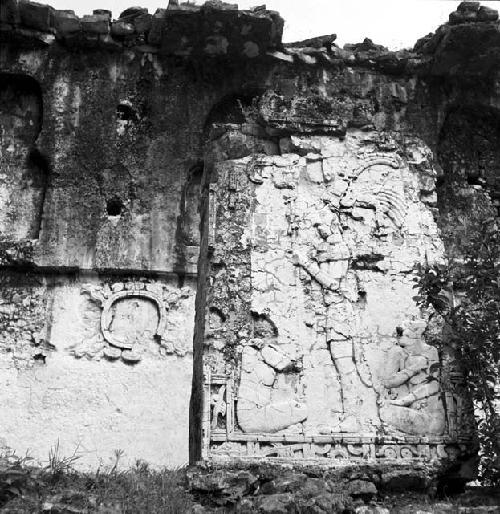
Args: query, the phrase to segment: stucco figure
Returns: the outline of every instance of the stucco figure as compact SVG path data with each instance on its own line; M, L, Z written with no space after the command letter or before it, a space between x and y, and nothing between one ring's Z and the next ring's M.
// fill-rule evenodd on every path
M398 340L398 346L390 350L387 357L387 362L382 380L382 384L386 389L387 398L380 410L381 419L389 426L407 434L418 435L439 435L443 433L445 428L445 414L440 394L439 381L435 375L439 365L438 351L418 338L410 338L402 335Z
M326 331L327 345L340 386L340 405L333 405L334 410L340 409L343 414L335 426L323 425L319 428L322 433L339 432L355 432L361 429L361 423L359 414L362 395L359 393L367 388L361 381L354 352L352 337L353 330L351 326L355 314L351 302L344 298L338 303L332 302L327 308ZM293 261L304 269L324 288L328 291L337 291L340 286L340 280L345 279L348 268L348 261L344 256L349 255L349 251L345 244L338 244L336 250L340 255L339 259L330 263L324 263L321 267L307 259L304 255L294 254ZM330 400L338 403L339 398L335 397Z
M394 171L400 165L399 161L391 157L379 157L363 163L352 171L353 177L339 202L346 209L344 213L334 213L328 225L321 218L315 225L314 240L318 241L308 253L304 249L311 242L304 237L300 247L293 253L292 262L306 271L322 288L325 295L326 318L325 322L326 342L340 386L341 417L335 426L324 425L320 427L320 432L348 432L371 431L379 422L375 419L376 399L372 384L363 381L353 346L353 337L356 333L355 322L358 314L354 306L358 299L357 286L349 287L349 278L359 281L350 263L360 255L367 254L367 248L373 247L382 227L392 224L400 228L405 211L404 195L401 182L397 180ZM385 187L389 175L393 177L394 187L398 189L397 215L388 216L395 210L393 202L388 202ZM330 190L326 184L321 185L333 196L336 189ZM343 226L350 229L345 236ZM337 403L340 398L336 397L331 400ZM332 409L338 409L340 405L334 405ZM312 211L309 215L314 219Z
M288 355L275 345L266 345L260 350L254 347L248 346L243 349L237 408L238 423L244 432L261 432L266 433L279 431L304 420L307 416L307 408L290 389L288 398L283 398L283 392L273 388L278 374L296 368L297 364Z

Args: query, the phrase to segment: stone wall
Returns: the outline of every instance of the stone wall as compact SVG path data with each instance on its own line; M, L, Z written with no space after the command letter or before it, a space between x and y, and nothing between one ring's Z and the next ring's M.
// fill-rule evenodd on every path
M114 451L123 449L128 463L139 457L155 464L180 465L189 459L222 462L265 460L332 466L355 462L463 473L475 455L475 443L470 401L452 348L430 346L429 332L439 330L433 312L419 309L413 299L417 265L439 263L460 253L460 235L476 218L470 202L494 213L498 199L496 139L500 34L495 12L467 3L434 33L418 41L414 49L392 52L368 40L338 48L334 34L286 45L281 44L282 19L263 7L241 12L234 5L211 1L200 7L174 2L152 15L142 8L128 8L115 21L107 10L80 17L39 4L7 0L0 8L0 264L2 268L1 339L2 445L19 452L29 449L41 460L58 441L65 455L77 450L84 466L112 462ZM467 199L459 205L452 199L457 195Z

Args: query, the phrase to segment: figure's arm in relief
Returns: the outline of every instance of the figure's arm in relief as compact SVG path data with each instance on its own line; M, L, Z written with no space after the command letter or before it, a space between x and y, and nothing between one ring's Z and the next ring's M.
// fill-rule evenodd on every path
M261 356L264 362L279 372L289 368L297 365L296 361L287 353L277 346L271 344L264 347L261 351Z
M418 373L418 371L405 369L396 373L391 378L383 380L383 385L387 388L391 388L398 387L404 384L411 378Z
M332 290L336 289L336 280L333 279L320 269L318 265L314 263L309 261L303 256L296 253L293 256L293 260L294 264L300 266L312 276L319 284L327 289Z
M427 361L423 356L416 357L414 356L411 363L406 365L402 370L395 373L392 377L387 379L383 381L383 385L387 388L392 388L400 386L406 383L411 378L427 368Z
M408 406L419 400L422 400L438 393L439 391L439 385L437 381L434 381L429 383L421 385L409 394L399 399L390 401L391 404L395 405L404 406Z

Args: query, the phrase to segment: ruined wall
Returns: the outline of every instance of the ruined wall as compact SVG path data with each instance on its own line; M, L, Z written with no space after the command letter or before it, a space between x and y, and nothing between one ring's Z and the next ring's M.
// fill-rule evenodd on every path
M180 465L189 459L230 462L261 459L330 465L358 462L401 464L456 471L475 454L474 430L468 394L452 348L430 346L429 332L436 329L432 312L419 309L413 299L417 265L439 263L459 251L460 220L473 216L465 201L459 214L448 192L467 191L488 210L496 204L496 146L488 132L496 127L498 99L496 49L500 44L493 11L466 17L455 15L433 35L420 40L413 51L392 52L369 41L337 48L334 35L282 46L282 19L261 7L246 12L217 1L200 7L174 2L152 15L139 8L127 9L116 21L104 10L82 18L44 6L10 0L0 9L0 200L0 262L2 269L0 372L5 417L0 425L3 446L44 458L58 440L66 455L78 449L82 465L111 462L114 450L123 450L128 463L139 457L159 465ZM484 123L478 134L456 128L476 126L478 111ZM472 38L477 42L477 56L464 43Z
M253 104L242 109L243 121L214 125L207 139L207 159L214 167L208 177L211 221L207 226L209 271L204 347L205 411L202 454L216 462L266 460L324 464L362 462L416 465L447 469L448 478L470 479L475 448L473 413L459 363L433 310L419 310L413 297L419 266L460 259L474 231L487 216L497 215L498 193L496 136L498 119L498 13L465 2L436 33L420 40L412 53L390 53L368 41L339 50L324 38L290 45L275 57L296 67L294 76L282 65L270 88L255 96ZM438 332L441 342L439 348L430 344Z
M43 117L41 90L39 84L30 77L14 74L3 74L0 79L0 104L2 137L1 138L2 148L1 152L3 173L2 190L1 195L3 207L0 222L3 228L2 233L14 241L38 237L40 226L39 220L47 183L47 170L42 157L32 147L39 134Z
M22 65L22 78L37 76L39 88L44 91L43 120L39 137L26 142L12 137L15 133L2 117L4 190L11 210L5 210L2 228L3 261L12 271L29 268L43 286L42 293L34 295L21 284L14 289L9 282L2 287L3 303L11 308L22 301L35 302L34 313L12 311L4 320L3 399L4 413L1 438L6 447L44 459L57 442L66 456L77 450L81 465L96 465L102 460L109 464L115 450L123 450L128 463L139 457L157 464L184 464L188 458L188 442L181 434L187 430L191 358L197 243L184 237L196 220L195 184L190 180L197 158L182 145L190 139L185 126L176 129L180 135L177 146L167 140L165 135L174 129L159 125L147 112L160 112L144 91L138 104L137 81L144 81L147 71L139 79L131 68L125 71L115 57L78 54L62 59L39 52L20 50L15 62ZM85 284L90 280L103 289L101 303L89 297ZM30 123L31 104L27 98L18 117ZM162 114L172 126L178 124L179 113ZM169 104L155 93L150 94L168 112ZM110 78L115 73L131 73L133 78ZM19 95L18 82L10 80L15 98ZM37 155L43 169L30 157ZM122 269L126 275L112 275ZM36 321L43 326L30 327Z
M0 437L2 448L44 460L57 445L62 456L77 454L80 468L114 463L116 450L123 451L122 463L133 464L138 457L156 465L178 466L187 463L197 262L199 250L199 201L203 168L202 133L212 105L246 79L247 53L255 57L281 38L281 18L264 10L244 13L213 8L161 9L154 16L145 9L128 9L114 22L109 12L99 11L83 18L39 4L13 1L3 2L0 11L0 181L1 347L2 417ZM214 72L213 63L228 53L243 59L241 64L221 60L221 69Z
M391 78L378 73L328 70L318 76L304 70L297 79L279 78L273 90L260 95L244 112L246 119L238 126L228 122L224 136L213 130L208 145L208 161L215 161L210 190L212 217L208 230L212 245L205 346L205 456L216 460L289 459L302 463L363 462L452 462L472 449L471 407L466 400L460 370L450 352L440 352L425 341L430 312L420 310L413 299L417 264L445 262L445 250L436 221L436 171L432 150L413 128L411 104L420 92L416 81L409 77ZM240 140L268 149L267 154L241 151ZM312 80L321 93L316 96L305 87ZM266 120L260 130L249 131L257 119Z

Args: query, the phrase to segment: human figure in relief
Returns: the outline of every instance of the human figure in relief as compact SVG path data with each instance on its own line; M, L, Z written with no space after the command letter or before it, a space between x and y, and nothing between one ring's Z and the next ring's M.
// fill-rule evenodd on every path
M403 335L398 338L398 346L391 349L388 354L387 363L381 382L389 396L380 410L380 414L382 421L402 432L413 435L442 435L445 429L445 414L440 394L439 382L435 374L439 366L439 361L437 349L423 342L421 337L413 338Z
M358 397L365 388L361 381L354 356L353 343L349 328L349 318L353 317L352 306L349 301L345 301L339 306L334 304L329 307L329 313L327 321L327 342L331 357L340 382L342 399L343 415L338 426L332 427L322 426L321 432L356 432L361 430L359 419L359 410ZM338 290L341 278L347 273L347 259L349 252L346 246L341 243L336 246L340 257L345 257L335 262L345 261L345 273L341 275L337 273L329 273L301 253L294 253L293 262L308 272L325 290L334 291ZM340 329L333 318L339 318L339 312L333 313L333 309L341 309L344 314L345 321L342 328L344 334L338 333Z
M387 358L387 364L380 380L383 389L379 392L385 399L380 411L381 420L397 430L411 435L423 435L427 434L440 435L445 431L445 414L440 395L439 382L434 373L439 366L439 361L437 349L425 343L421 336L414 338L403 336L398 337L398 344L389 351ZM338 372L343 393L344 409L344 420L339 427L340 431L354 431L360 429L356 422L356 396L360 395L365 385L361 383L352 345L352 340L346 336L345 340L331 340L329 346L332 359ZM302 255L294 254L294 262L302 267L320 284L326 289L335 290L338 286L338 278L325 273L320 267ZM330 328L334 330L336 326L329 321Z
M376 402L375 390L380 398L387 398L380 411L380 418L394 429L409 434L427 433L440 434L444 432L444 410L439 397L439 382L429 371L438 365L437 351L419 339L398 338L399 344L389 352L389 364L381 381L365 380L354 350L352 323L355 313L351 299L342 293L341 284L347 278L351 258L355 258L357 252L364 252L371 247L349 243L350 239L344 239L340 220L328 227L318 223L317 228L319 235L329 246L330 262L323 262L304 250L311 245L305 241L294 250L293 262L305 270L325 290L338 295L343 300L328 303L327 322L327 343L341 387L343 415L337 427L332 427L332 431L355 432L380 425L380 420L368 418L375 409L369 408L370 402ZM403 225L406 208L404 189L398 174L389 168L397 169L400 164L383 161L366 168L360 177L351 183L340 202L345 209L354 209L343 214L349 222L352 234L358 232L357 223L361 222L365 230L365 239L400 231ZM375 217L364 217L369 210L375 211ZM381 179L381 184L374 186Z
M270 433L279 431L304 420L307 416L307 406L289 394L286 398L274 398L276 391L272 388L279 373L297 370L297 364L289 355L276 345L262 340L254 340L255 345L247 346L243 349L241 372L238 394L237 411L238 424L245 433Z

